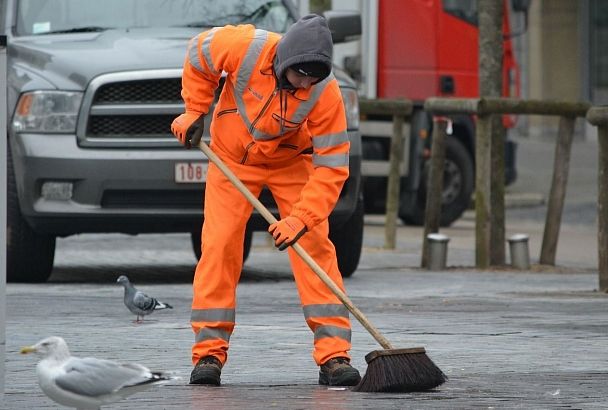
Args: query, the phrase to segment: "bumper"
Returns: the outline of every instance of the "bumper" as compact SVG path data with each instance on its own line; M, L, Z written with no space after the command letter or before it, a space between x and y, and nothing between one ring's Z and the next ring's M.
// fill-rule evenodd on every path
M74 135L48 135L22 134L11 139L11 146L22 214L35 231L61 236L81 233L120 233L189 232L199 230L202 219L204 184L181 184L175 182L175 162L207 162L204 154L197 150L188 150L177 148L83 148L78 146ZM330 219L331 224L343 225L355 210L360 189L360 170L361 156L356 154L350 157L351 176ZM72 183L72 194L69 200L48 199L42 196L42 185L48 181ZM250 230L265 230L267 225L259 214L254 213L250 221ZM271 211L275 211L273 203L265 203Z

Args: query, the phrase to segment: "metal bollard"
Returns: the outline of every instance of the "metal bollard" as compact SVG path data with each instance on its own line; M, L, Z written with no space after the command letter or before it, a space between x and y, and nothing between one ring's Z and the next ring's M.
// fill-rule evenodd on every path
M447 246L449 239L446 235L437 233L432 233L427 235L428 247L429 252L428 265L428 270L442 270L446 268L447 254Z
M525 270L530 268L530 264L528 244L529 236L525 234L515 234L508 239L510 249L511 259L511 265L515 268Z

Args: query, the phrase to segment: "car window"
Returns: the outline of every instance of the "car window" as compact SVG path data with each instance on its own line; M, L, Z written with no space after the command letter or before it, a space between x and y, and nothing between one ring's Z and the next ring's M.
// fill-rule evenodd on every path
M16 29L16 35L41 35L64 32L95 31L115 28L120 29L154 27L198 27L202 28L232 24L251 23L262 29L279 32L284 32L295 20L281 1L256 0L201 0L197 1L185 0L20 0L18 7Z

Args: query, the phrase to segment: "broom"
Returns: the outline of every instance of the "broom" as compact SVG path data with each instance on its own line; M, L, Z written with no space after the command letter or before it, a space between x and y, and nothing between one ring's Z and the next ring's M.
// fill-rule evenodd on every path
M365 358L368 365L367 371L361 381L353 390L361 392L412 392L429 390L442 384L448 379L426 354L424 347L400 349L395 349L387 339L372 325L358 308L352 303L348 297L331 279L327 274L297 242L291 246L295 251L307 264L384 349L370 352ZM201 126L192 139L192 145L197 145L209 159L247 199L270 225L278 221L272 214L247 188L201 138L203 130Z

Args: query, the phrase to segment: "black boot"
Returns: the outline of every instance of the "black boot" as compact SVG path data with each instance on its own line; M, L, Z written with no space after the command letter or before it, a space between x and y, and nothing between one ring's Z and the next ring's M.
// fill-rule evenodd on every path
M361 377L357 369L353 368L350 364L348 359L343 357L337 357L329 360L320 366L319 379L319 384L333 386L353 386L358 384L361 379Z
M191 373L190 384L214 385L219 387L220 383L220 380L222 364L215 356L207 356L200 359Z

